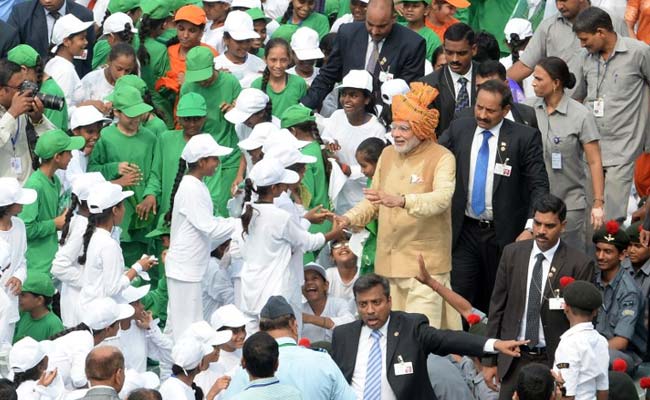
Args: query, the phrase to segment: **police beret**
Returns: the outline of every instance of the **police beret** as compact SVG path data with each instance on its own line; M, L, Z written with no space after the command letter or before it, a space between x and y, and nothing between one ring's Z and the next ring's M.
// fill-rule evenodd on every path
M593 238L592 239L594 243L605 243L614 245L617 249L621 250L627 248L630 241L629 237L624 230L620 228L620 226L618 222L614 220L609 220L606 224L593 234Z
M568 285L564 290L564 299L566 304L572 307L583 309L581 310L592 311L598 309L602 304L602 296L600 292L592 283L585 281L575 281Z
M626 234L627 234L631 243L640 243L640 231L642 227L642 222L644 221L637 221L629 226L626 230Z

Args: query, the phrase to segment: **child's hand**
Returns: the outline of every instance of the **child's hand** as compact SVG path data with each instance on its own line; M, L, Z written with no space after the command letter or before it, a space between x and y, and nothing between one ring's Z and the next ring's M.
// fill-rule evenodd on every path
M135 319L136 324L140 329L149 330L153 319L152 313L149 311L143 311L143 312L136 316Z
M57 230L61 230L63 227L65 223L66 215L68 211L68 208L65 208L62 213L54 219L55 226Z
M147 271L153 267L153 266L158 264L158 259L152 256L144 256L137 262L142 266L143 270L143 271Z
M135 173L139 174L140 172L139 166L136 164L132 164L128 162L122 162L118 164L118 174L123 176L129 174Z
M133 173L128 173L117 179L112 182L116 184L117 184L123 187L135 186L136 185L141 181L141 176L139 172L131 172Z
M9 289L10 291L14 296L18 296L21 292L22 288L22 283L19 278L14 277L12 277L7 280L5 287Z
M320 224L325 220L333 217L333 213L327 209L323 209L323 205L319 205L313 208L307 212L304 216L310 223L315 224Z
M220 106L220 108L221 112L225 114L226 113L232 109L234 108L234 103L229 103L223 102Z
M147 195L141 203L136 206L136 212L138 216L141 220L146 220L149 216L150 211L156 216L156 210L157 204L155 196L151 195Z
M327 145L328 151L333 153L339 151L341 148L340 144L335 139L335 141L328 144Z
M41 386L48 387L53 382L56 377L57 373L57 369L56 368L52 371L46 371L42 373L40 378L37 383L37 384Z

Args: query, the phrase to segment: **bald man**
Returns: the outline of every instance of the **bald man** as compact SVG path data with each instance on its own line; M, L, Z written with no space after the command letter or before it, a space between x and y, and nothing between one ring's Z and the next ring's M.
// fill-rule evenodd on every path
M332 52L326 65L323 66L302 101L304 105L313 109L319 109L323 101L333 88L351 69L365 69L373 75L373 90L377 99L381 102L380 85L387 80L399 78L404 80L408 83L424 75L425 41L421 36L407 28L396 23L395 11L392 0L369 0L365 22L355 22L342 25L337 34Z
M101 346L95 348L87 355L85 365L85 372L89 382L90 388L82 400L119 400L118 394L123 387L125 376L125 371L124 358L121 352L118 348L111 346Z

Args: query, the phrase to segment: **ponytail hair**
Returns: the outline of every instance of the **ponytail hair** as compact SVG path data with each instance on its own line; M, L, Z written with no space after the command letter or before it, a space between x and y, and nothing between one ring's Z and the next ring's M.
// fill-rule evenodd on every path
M170 206L167 212L164 217L164 221L167 226L171 226L172 215L174 204L175 196L181 181L185 173L188 168L188 164L183 158L179 158L178 169L174 182L171 194L170 201Z
M291 48L289 44L285 39L281 38L274 38L269 40L265 47L265 58L268 57L270 50L276 47L284 47L289 57L291 56ZM266 93L268 83L270 76L270 71L267 65L263 71L262 80L261 90ZM290 2L290 8L292 7Z
M187 376L191 375L197 371L199 367L198 366L195 368L186 372L183 368L176 364L172 364L172 374L176 376L183 375ZM193 382L192 381L191 387L194 393L195 400L204 400L204 395L202 389Z
M38 364L24 372L15 372L13 382L16 388L20 386L23 382L30 381L38 381L40 377L42 372L46 368L45 364L44 366L45 356Z
M95 231L98 224L105 222L108 218L112 216L113 209L122 203L119 203L105 210L98 214L91 214L88 218L88 224L85 232L83 236L83 250L82 254L78 258L78 264L85 265L87 258L87 254L89 243Z
M83 322L73 327L68 328L49 337L47 340L54 340L58 338L62 337L72 332L79 331L87 331L92 334L93 334L92 330L84 323Z
M283 25L287 23L293 16L294 10L293 1L290 0L288 6L287 10L286 10L281 19L280 24Z
M250 178L246 178L244 184L245 182L245 191L243 211L240 217L242 224L243 229L242 238L244 233L248 234L250 222L252 218L253 210L254 210L251 204L252 192L255 191L252 180Z
M59 245L64 245L69 234L69 228L71 219L74 212L78 205L80 205L80 201L75 193L71 193L71 203L68 209L65 217L65 221L61 233L61 237L59 241Z

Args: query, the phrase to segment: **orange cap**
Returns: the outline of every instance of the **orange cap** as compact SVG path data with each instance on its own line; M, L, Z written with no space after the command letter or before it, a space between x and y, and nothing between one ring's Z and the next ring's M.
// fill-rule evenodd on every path
M175 16L174 21L187 21L195 25L206 25L207 21L206 15L203 9L195 5L186 5L177 10Z
M444 0L448 3L452 5L457 8L461 9L468 8L471 4L469 1L465 0Z

